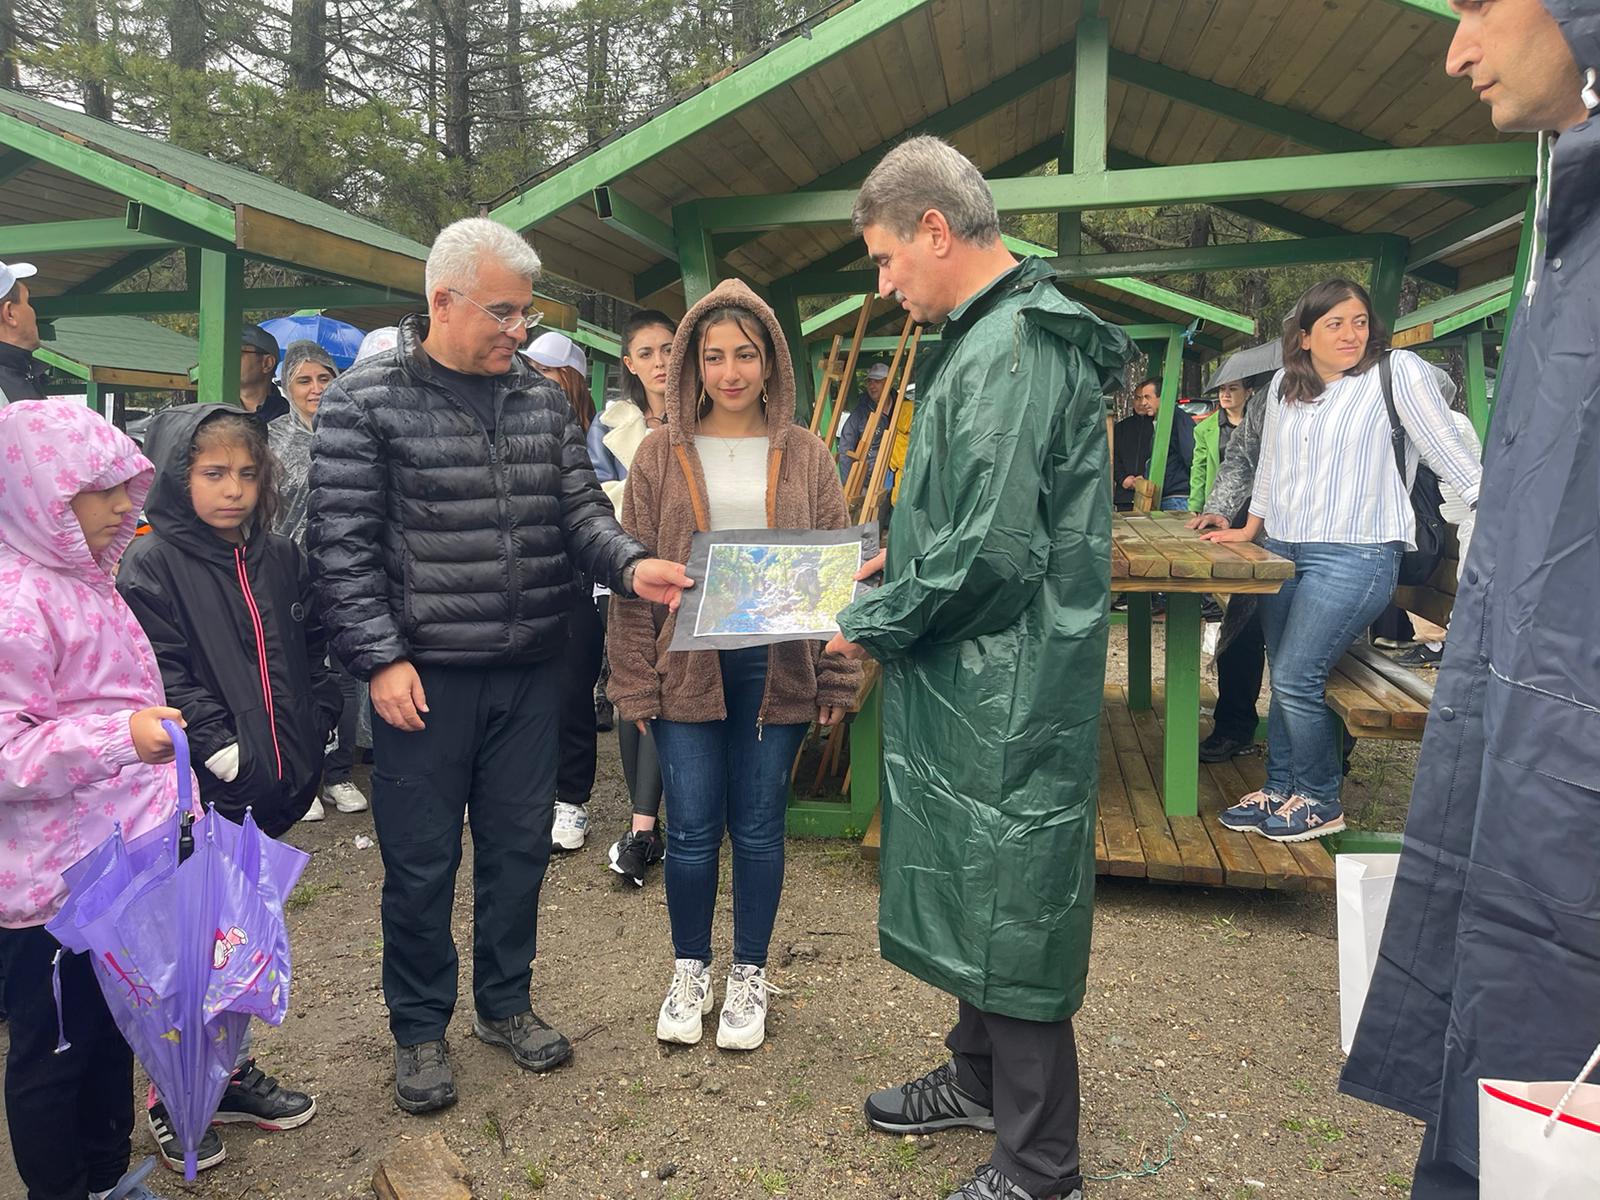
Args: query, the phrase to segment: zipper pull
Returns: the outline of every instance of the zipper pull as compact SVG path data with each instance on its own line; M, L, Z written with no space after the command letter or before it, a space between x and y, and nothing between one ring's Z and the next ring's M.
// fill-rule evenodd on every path
M758 742L763 740L764 730L764 717L758 717L757 728Z

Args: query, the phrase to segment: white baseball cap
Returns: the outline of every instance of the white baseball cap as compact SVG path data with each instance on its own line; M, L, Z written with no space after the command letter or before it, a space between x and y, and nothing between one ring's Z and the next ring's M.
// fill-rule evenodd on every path
M583 351L566 335L553 331L548 331L539 335L521 352L537 365L550 369L570 367L587 378L587 359Z
M0 297L9 294L17 281L35 276L38 272L34 265L27 263L20 263L6 264L0 261Z
M867 380L882 380L887 378L889 374L889 369L886 364L879 362L872 365L867 374Z

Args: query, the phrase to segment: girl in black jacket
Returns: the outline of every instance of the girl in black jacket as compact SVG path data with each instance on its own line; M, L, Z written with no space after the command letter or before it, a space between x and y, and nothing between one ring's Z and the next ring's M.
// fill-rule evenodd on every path
M276 499L272 460L261 425L240 409L194 404L166 409L151 420L144 446L157 472L145 505L152 533L138 539L121 560L116 585L154 646L169 702L184 713L204 803L237 822L248 807L264 833L279 837L305 813L320 785L324 748L342 712L341 692L327 663L324 635L314 609L307 560L292 540L270 532ZM283 1089L246 1059L240 1063L213 1121L249 1122L270 1130L293 1128L311 1119L316 1102L308 1095ZM148 1119L169 1165L170 1126L152 1091ZM202 1166L221 1161L222 1151Z
M340 692L326 661L325 638L314 607L306 558L291 540L270 532L276 497L272 460L258 425L237 409L199 404L169 408L152 419L144 446L157 471L145 510L153 531L137 541L122 560L117 585L155 647L169 701L184 712L205 803L238 822L248 806L264 832L278 837L306 812L320 784L323 750L342 710Z

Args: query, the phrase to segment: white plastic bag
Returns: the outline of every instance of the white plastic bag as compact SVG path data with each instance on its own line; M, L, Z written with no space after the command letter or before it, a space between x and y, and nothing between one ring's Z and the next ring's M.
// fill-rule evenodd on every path
M1340 1009L1340 1045L1345 1054L1349 1054L1377 960L1399 858L1399 854L1340 854L1335 857Z
M1480 1200L1566 1200L1600 1196L1600 1087L1583 1082L1600 1062L1598 1047L1575 1082L1526 1082L1485 1079L1479 1081L1480 1129Z

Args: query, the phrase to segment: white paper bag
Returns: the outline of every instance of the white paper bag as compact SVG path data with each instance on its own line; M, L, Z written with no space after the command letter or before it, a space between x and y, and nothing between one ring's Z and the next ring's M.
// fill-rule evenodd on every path
M1484 1079L1479 1081L1480 1131L1480 1200L1567 1200L1600 1196L1600 1087L1582 1082L1600 1061L1599 1047L1576 1082L1526 1082Z
M1349 1054L1376 963L1398 863L1399 854L1340 854L1335 857L1340 1007L1340 1043L1344 1054Z

